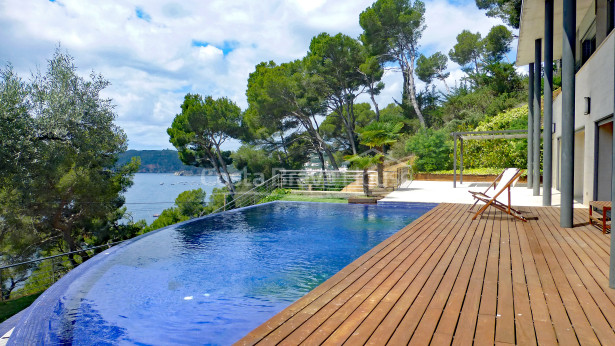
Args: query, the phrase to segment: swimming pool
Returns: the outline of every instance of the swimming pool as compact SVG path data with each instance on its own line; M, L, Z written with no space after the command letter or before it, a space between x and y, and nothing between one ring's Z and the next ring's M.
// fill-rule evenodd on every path
M155 231L101 253L71 272L46 291L22 317L9 342L17 345L46 343L57 344L231 344L311 290L376 245L432 208L436 204L417 204L409 208L319 203L273 202L214 215Z

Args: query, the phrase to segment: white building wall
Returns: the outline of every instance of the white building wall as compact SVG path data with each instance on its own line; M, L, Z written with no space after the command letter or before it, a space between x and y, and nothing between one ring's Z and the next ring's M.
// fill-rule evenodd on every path
M601 120L613 114L614 88L614 54L615 36L613 31L602 43L591 57L577 73L575 83L576 92L575 101L575 132L584 131L584 153L582 162L575 162L575 176L583 176L583 203L587 204L593 199L594 183L594 173L596 130L596 123ZM553 138L553 156L554 186L556 187L559 160L558 145L558 140L561 136L561 94L554 100L553 109L553 119L556 124L556 132ZM585 115L585 97L589 97L591 101L590 113Z

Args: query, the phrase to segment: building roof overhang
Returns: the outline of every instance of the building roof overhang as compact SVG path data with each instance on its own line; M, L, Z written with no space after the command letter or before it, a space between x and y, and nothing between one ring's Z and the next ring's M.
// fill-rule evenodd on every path
M545 26L545 0L524 0L522 4L522 10L517 51L516 66L523 66L535 61L535 39L544 38ZM562 54L563 12L563 0L554 0L554 19L553 56L554 60L560 59ZM593 5L593 0L576 0L577 6L576 27L577 31L587 10ZM542 56L540 60L544 60Z

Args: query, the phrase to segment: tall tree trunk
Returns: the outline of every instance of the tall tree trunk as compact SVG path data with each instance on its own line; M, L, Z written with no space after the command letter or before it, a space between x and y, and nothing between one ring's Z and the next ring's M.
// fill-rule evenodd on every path
M330 149L324 140L320 135L318 131L318 126L316 122L316 128L312 127L310 121L310 126L312 133L314 137L320 145L325 152L330 161L331 165L332 165L334 170L339 170L339 168L332 153Z
M351 132L350 129L347 128L346 130L346 134L348 138L350 144L353 155L357 155L357 151L354 139L354 137Z
M362 183L363 187L363 191L366 196L370 196L369 185L369 178L368 169L364 167L362 177L363 175Z
M227 168L227 166L222 157L221 154L219 145L217 143L215 144L216 148L216 154L219 161L219 163L222 168L223 169L227 179L227 184L226 184L232 196L236 195L235 194L235 188Z
M288 155L288 151L287 151L285 139L283 135L283 133L281 130L280 135L281 141L284 154L285 154L285 158L284 163L288 164L288 159L289 159Z
M409 65L404 71L404 75L406 76L407 88L407 94L418 118L422 127L425 128L426 124L422 113L416 99L416 94L414 78L413 74L414 66L414 56L411 55ZM403 65L402 68L403 71Z
M383 176L384 166L384 147L379 147L378 149L382 154L377 163L377 173L378 187L380 188L384 188Z
M370 84L369 91L370 97L373 104L375 108L376 117L376 121L379 121L380 117L380 114L378 105L375 99L375 95L373 91L373 89Z
M227 185L227 183L223 176L219 166L218 161L211 152L209 149L207 152L208 159L216 171L218 178L222 184Z
M447 91L447 94L450 94L450 90L449 86L448 86L446 81L445 78L440 78L440 79L443 83Z

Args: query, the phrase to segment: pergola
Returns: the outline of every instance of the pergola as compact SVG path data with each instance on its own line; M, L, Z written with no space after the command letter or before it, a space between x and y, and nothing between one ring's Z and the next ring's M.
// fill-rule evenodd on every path
M498 130L494 131L481 131L459 132L453 132L452 134L454 142L454 174L453 187L456 188L457 176L457 142L459 139L460 145L460 183L463 184L463 144L464 140L477 140L500 139L504 139L527 138L528 130Z

